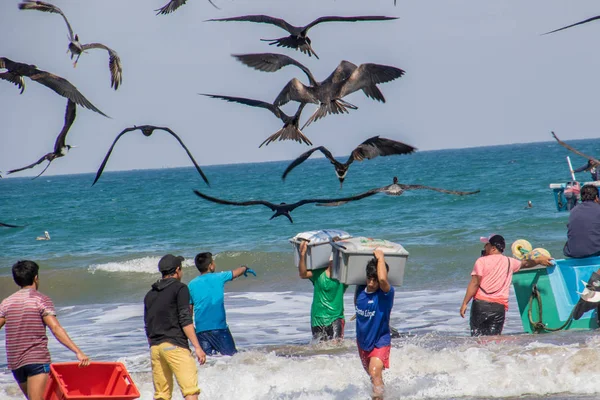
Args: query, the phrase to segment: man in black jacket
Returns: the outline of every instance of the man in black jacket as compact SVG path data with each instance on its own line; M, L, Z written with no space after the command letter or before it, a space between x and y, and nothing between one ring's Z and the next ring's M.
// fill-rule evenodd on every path
M158 262L158 268L162 275L162 279L153 284L151 289L146 295L144 301L144 318L146 334L151 351L151 361L155 394L154 399L170 400L172 395L174 374L183 396L187 400L197 400L199 393L197 368L189 348L188 338L193 344L195 355L201 365L206 362L206 355L200 346L196 336L190 311L190 297L188 287L181 282L183 257L167 254Z

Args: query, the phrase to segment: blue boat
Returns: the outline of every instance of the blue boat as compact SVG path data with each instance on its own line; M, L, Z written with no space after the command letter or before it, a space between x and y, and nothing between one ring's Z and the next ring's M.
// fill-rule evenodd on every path
M571 330L576 329L589 330L598 328L597 308L587 312L578 320L572 319L572 312L592 273L600 268L600 257L588 257L590 258L556 260L556 265L551 267L539 267L520 270L513 275L513 285L518 304L524 331L530 333L542 333L560 330Z

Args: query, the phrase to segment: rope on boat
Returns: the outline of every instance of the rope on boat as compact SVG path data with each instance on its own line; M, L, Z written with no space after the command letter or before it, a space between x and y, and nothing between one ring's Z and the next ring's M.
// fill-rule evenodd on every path
M544 331L553 332L558 331L565 328L572 320L575 307L574 307L569 316L567 320L564 324L557 328L549 328L542 322L543 320L542 315L543 317L542 303L541 296L536 284L534 284L532 288L532 293L529 300L529 304L528 315L529 321L534 331L534 333L538 333ZM538 321L533 321L532 312L532 305L534 298L537 302L538 306Z

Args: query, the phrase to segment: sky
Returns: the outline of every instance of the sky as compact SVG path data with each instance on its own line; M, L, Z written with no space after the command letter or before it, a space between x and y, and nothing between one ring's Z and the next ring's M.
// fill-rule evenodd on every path
M182 138L200 165L291 160L309 148L294 142L276 142L258 149L259 144L283 125L269 111L202 97L197 93L210 93L272 101L293 76L307 84L306 75L291 65L271 74L254 70L235 60L230 54L270 52L283 53L306 65L319 81L325 79L342 60L398 66L407 72L402 78L379 86L387 101L381 104L357 92L345 98L359 108L345 115L332 115L309 126L303 132L316 145L324 145L336 156L347 155L364 140L375 135L402 141L424 151L552 140L551 129L563 140L599 137L598 124L600 54L597 50L600 20L547 36L542 33L600 14L598 1L518 0L489 1L473 0L398 0L396 7L391 0L214 0L217 10L206 0L190 0L173 14L157 16L153 10L164 5L168 0L109 0L95 1L57 0L52 2L63 10L82 43L101 42L117 51L123 64L123 83L116 92L110 86L107 52L94 49L82 55L75 69L67 52L67 28L60 15L17 9L18 0L0 1L0 56L29 64L67 79L111 119L80 107L66 143L78 146L65 157L54 160L46 175L96 172L115 137L128 126L150 124L169 127ZM63 125L66 100L44 86L25 78L27 87L22 96L13 84L0 80L0 172L22 167L51 151ZM192 166L183 149L167 132L157 131L148 139L138 131L124 135L114 149L105 171ZM308 33L319 60L293 50L270 46L258 39L286 37L286 32L274 26L244 22L203 22L207 19L245 15L265 14L285 19L293 25L304 25L321 16L387 15L400 18L389 22L325 23L312 28ZM10 176L31 176L41 172L42 166ZM301 124L317 106L307 105ZM296 103L282 107L289 114L295 113Z

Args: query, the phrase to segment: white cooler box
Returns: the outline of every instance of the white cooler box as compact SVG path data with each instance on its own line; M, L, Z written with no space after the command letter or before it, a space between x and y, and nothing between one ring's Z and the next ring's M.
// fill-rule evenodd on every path
M299 264L299 246L302 241L308 241L306 257L306 262L307 270L312 270L326 268L329 262L329 258L332 253L332 249L330 243L336 237L343 239L351 238L351 235L344 231L333 229L327 229L325 230L311 231L299 233L294 237L288 240L293 244L294 250L294 262L297 268Z
M362 237L357 237L331 243L333 250L333 261L332 278L349 285L366 285L366 264L374 257L373 252L377 247L382 250L389 268L388 275L388 281L393 286L402 286L406 262L409 254L402 245L385 240Z

